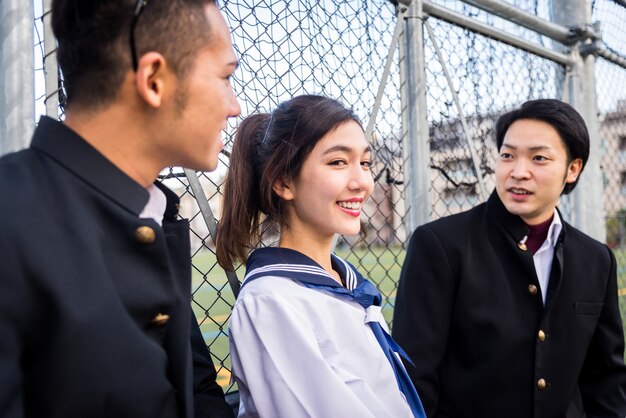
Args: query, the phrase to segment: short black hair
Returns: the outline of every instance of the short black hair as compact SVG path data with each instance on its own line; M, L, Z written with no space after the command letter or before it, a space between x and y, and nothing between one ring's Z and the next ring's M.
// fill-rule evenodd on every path
M568 163L579 158L583 161L581 173L588 159L590 143L588 130L583 118L573 107L566 103L555 99L539 99L525 102L517 109L505 113L497 120L495 129L496 133L496 143L498 151L502 146L505 134L513 123L518 120L527 119L542 121L552 126L558 133L565 146L568 158ZM578 182L578 178L574 182L566 184L562 194L568 194L573 190Z
M132 67L130 45L130 26L137 0L52 0L52 28L58 43L57 57L63 76L64 85L67 95L67 104L80 103L81 107L92 109L101 107L113 101L127 71ZM210 29L203 6L216 2L212 0L149 0L142 12L135 28L135 40L138 56L149 51L158 51L163 55L179 77L183 77L193 62L197 49L209 41Z

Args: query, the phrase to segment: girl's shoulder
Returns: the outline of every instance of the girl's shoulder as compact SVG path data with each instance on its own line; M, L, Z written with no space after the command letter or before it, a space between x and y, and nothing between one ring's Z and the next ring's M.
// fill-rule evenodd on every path
M278 298L285 297L292 297L299 296L302 292L304 288L301 284L294 280L289 278L273 274L269 275L264 275L248 282L243 281L241 290L239 294L238 299L250 297L274 297Z

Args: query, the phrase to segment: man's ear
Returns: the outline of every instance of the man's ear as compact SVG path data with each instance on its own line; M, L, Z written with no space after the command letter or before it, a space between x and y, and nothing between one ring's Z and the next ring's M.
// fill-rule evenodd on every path
M273 186L273 190L280 198L284 200L289 201L294 199L293 186L291 182L283 179L280 179L275 182Z
M154 52L148 52L140 57L136 74L136 88L139 95L149 106L157 108L161 106L163 102L163 98L168 82L171 83L173 75L166 63L165 59L160 53Z
M578 158L569 163L566 178L566 183L571 183L575 181L578 177L583 167L583 163L582 159Z

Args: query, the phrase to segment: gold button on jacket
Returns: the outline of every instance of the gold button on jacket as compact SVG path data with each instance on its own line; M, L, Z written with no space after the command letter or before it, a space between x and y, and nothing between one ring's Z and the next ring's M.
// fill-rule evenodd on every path
M169 321L170 317L170 316L166 314L158 313L151 321L153 324L161 326L166 324Z
M545 341L546 337L546 335L544 331L543 330L539 330L538 334L538 338L541 342Z
M545 379L542 378L537 381L537 388L540 390L545 390L547 387L547 383Z
M528 286L528 290L529 294L534 295L536 295L538 292L538 287L532 284Z
M156 234L153 228L146 226L139 226L135 231L135 237L137 241L143 244L152 244L156 239Z

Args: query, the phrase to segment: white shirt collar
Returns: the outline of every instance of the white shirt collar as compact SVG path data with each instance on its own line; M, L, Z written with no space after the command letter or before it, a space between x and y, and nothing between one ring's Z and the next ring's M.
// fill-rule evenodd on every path
M559 236L562 229L562 221L555 207L552 222L549 228L545 241L537 251L537 253L542 251L546 248L554 249L556 245Z
M554 208L554 216L551 224L548 231L547 240L552 247L555 247L557 241L559 236L562 229L562 222L559 215L557 210Z
M147 190L149 193L149 199L146 205L138 217L142 218L153 218L161 227L164 214L167 204L167 199L165 195L159 188L152 184Z
M555 208L552 222L549 227L547 236L541 246L533 256L533 260L542 295L542 300L545 303L555 249L558 238L563 226L557 210Z

